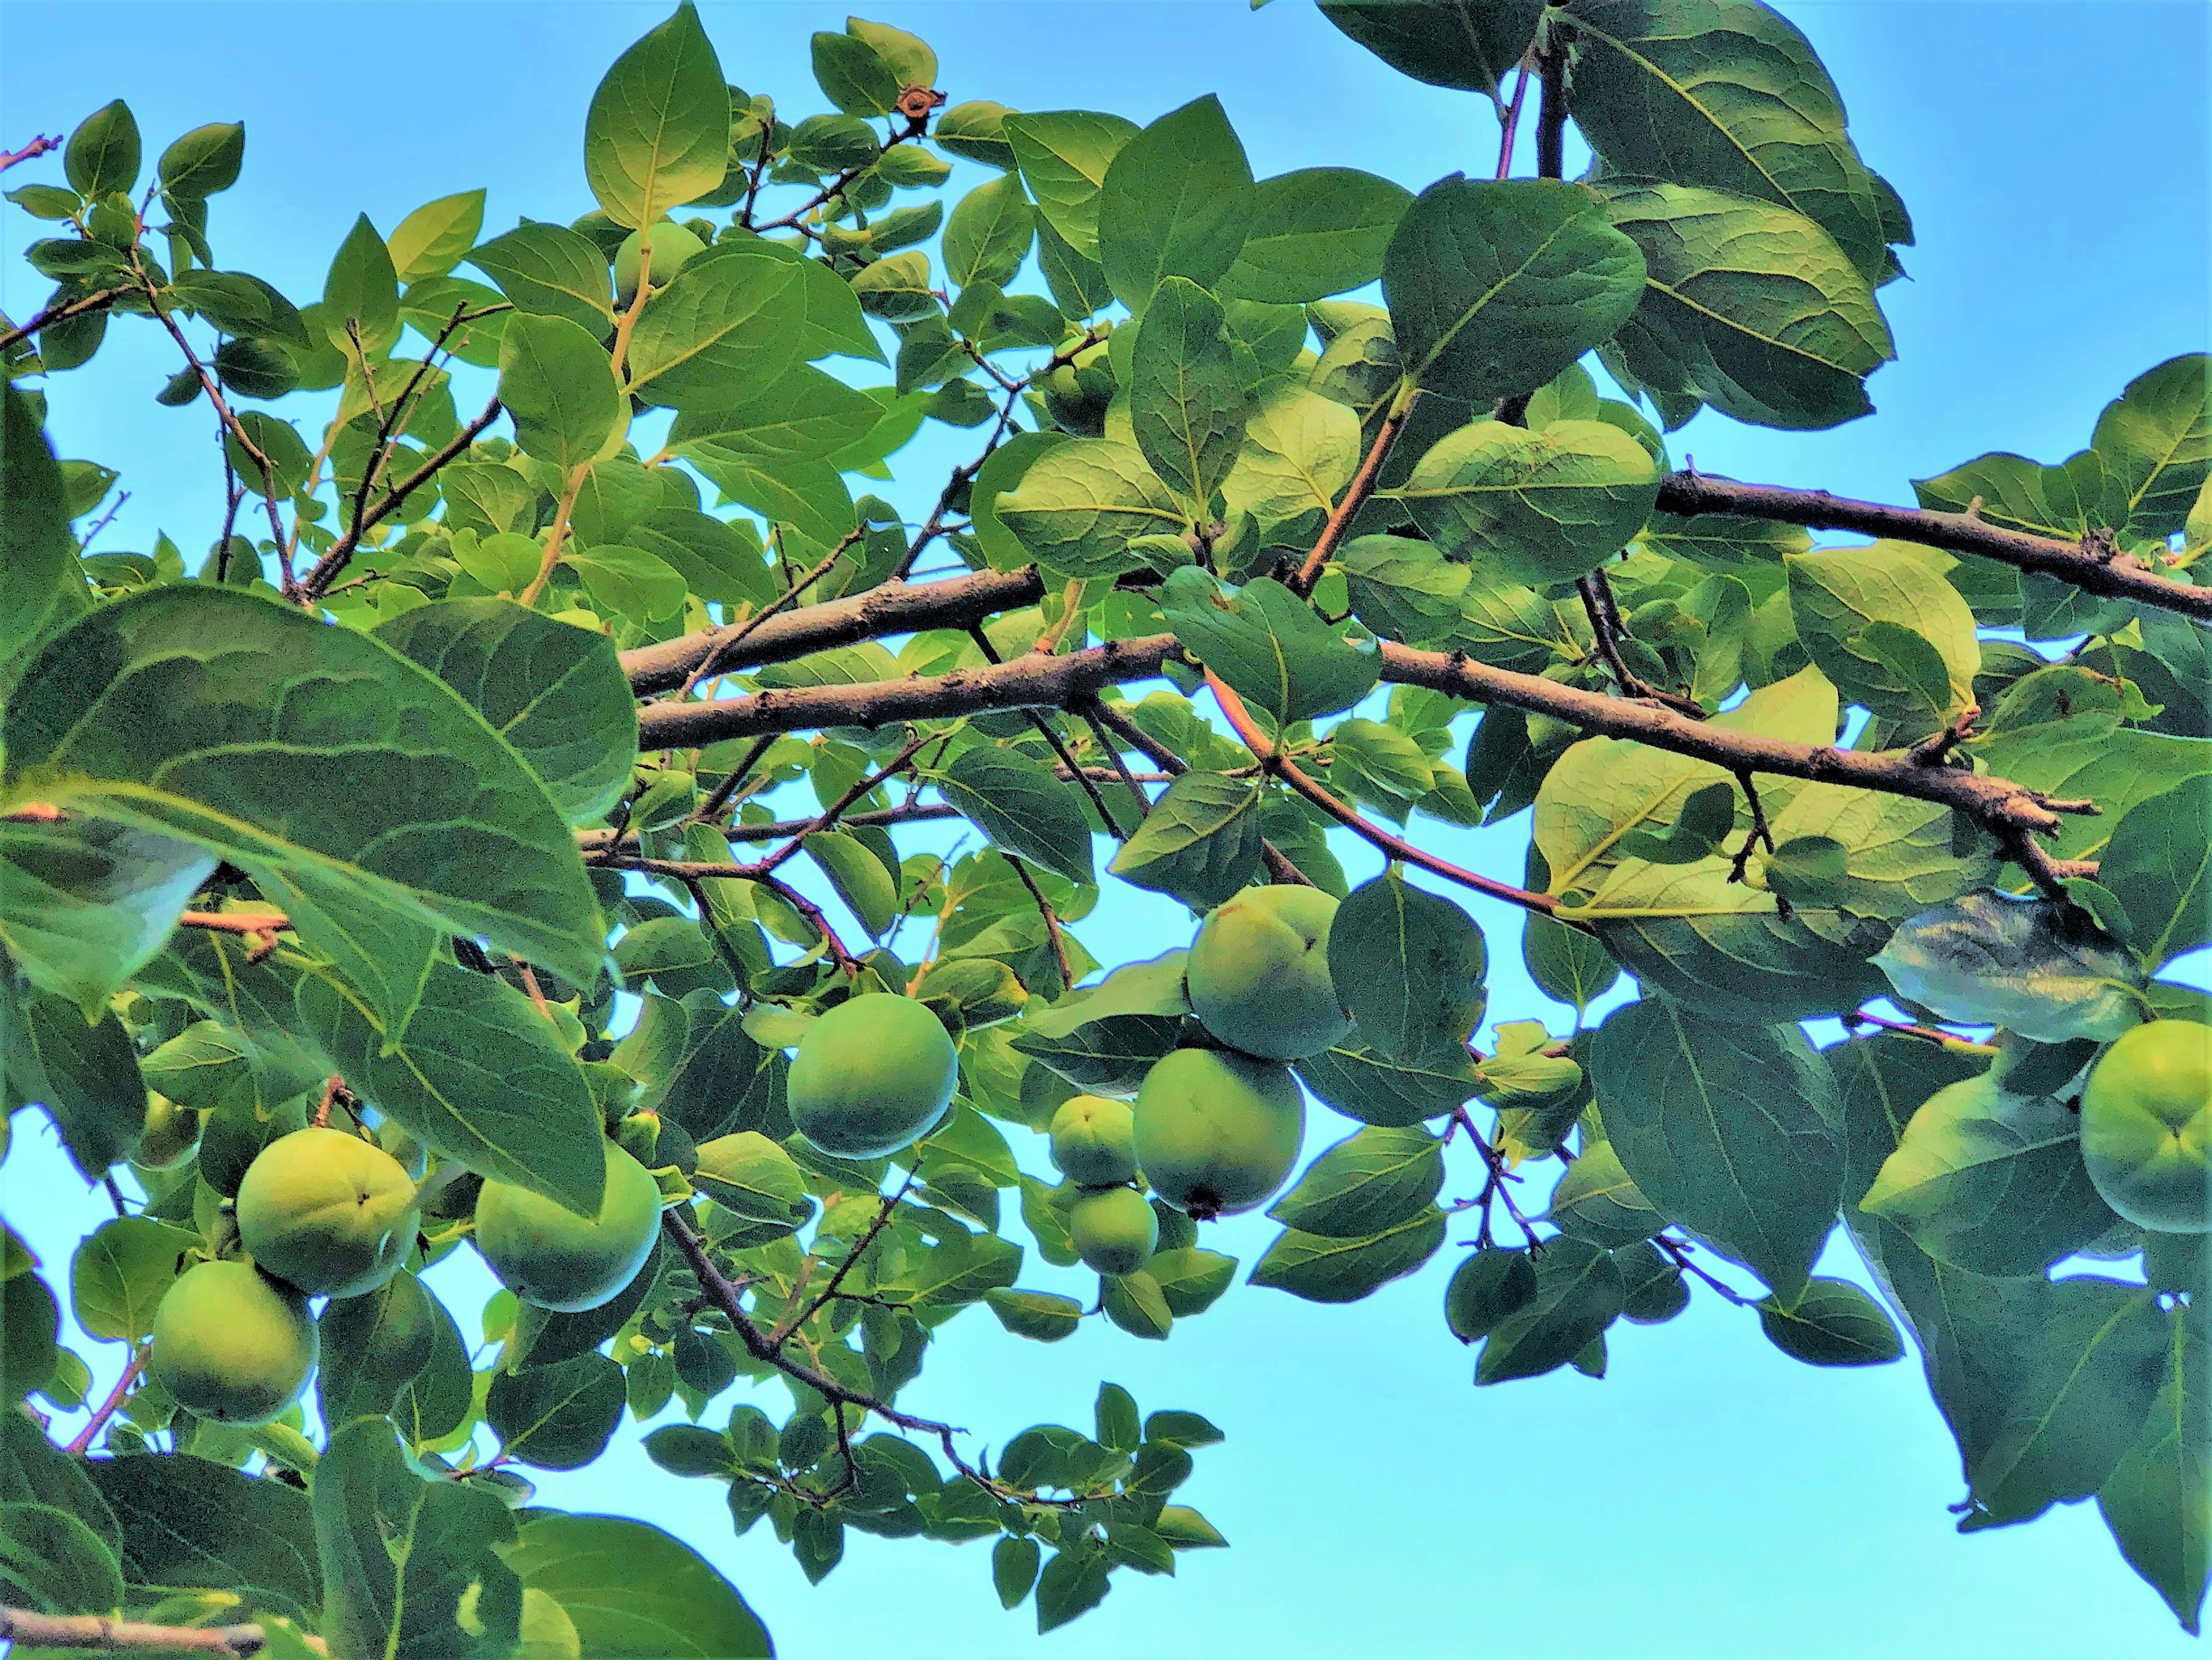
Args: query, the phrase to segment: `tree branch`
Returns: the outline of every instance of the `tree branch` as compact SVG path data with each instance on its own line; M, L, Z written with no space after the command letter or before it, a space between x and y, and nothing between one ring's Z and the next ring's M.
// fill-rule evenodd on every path
M20 149L11 151L0 150L0 172L3 172L21 162L33 159L60 149L63 142L60 137L38 134Z
M72 301L52 304L21 325L0 335L0 352L8 349L45 328L94 311L104 309L131 290L122 288L112 288L96 291Z
M1235 733L1269 770L1325 812L1395 860L1412 864L1468 888L1540 914L1551 915L1557 909L1557 899L1486 877L1433 855L1365 819L1354 807L1335 797L1277 751L1258 727L1239 695L1208 670L1205 678Z
M1662 480L1656 503L1658 510L1674 516L1727 514L1820 529L1844 530L1990 558L2026 572L2050 575L2088 593L2145 604L2212 623L2212 590L2157 575L2128 555L2104 558L2079 544L1988 525L1972 516L1869 502L1833 496L1826 491L1745 483L1684 471Z
M882 635L946 628L966 629L1001 611L1036 604L1043 595L1043 584L1034 568L1012 573L988 571L945 581L919 583L893 581L857 595L813 605L787 614L755 617L750 623L706 630L623 653L621 660L634 690L641 695L669 690L683 685L689 672L714 656L718 672L732 672Z
M125 1370L112 1390L65 1448L66 1453L81 1456L87 1452L99 1432L118 1410L150 1357L150 1345L143 1343L134 1349Z
M260 1654L267 1645L263 1628L258 1623L207 1627L160 1626L94 1615L55 1616L14 1608L0 1608L0 1637L21 1651L143 1651L217 1656L239 1660ZM303 1640L318 1652L328 1652L322 1638L303 1635Z
M1286 585L1302 597L1310 594L1328 558L1340 544L1353 519L1374 490L1387 458L1405 426L1419 395L1419 388L1407 383L1395 396L1357 473L1346 488L1343 498L1330 513L1304 562Z
M503 410L495 395L480 413L405 479L392 488L364 516L323 555L298 585L302 599L312 602L325 594L345 567L362 536L404 504L407 497L468 448Z

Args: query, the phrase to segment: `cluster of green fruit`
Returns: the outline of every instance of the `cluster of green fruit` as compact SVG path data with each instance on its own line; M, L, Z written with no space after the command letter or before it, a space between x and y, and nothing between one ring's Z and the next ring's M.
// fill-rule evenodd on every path
M2084 1159L2092 1182L2106 1202L2124 1219L2157 1232L2212 1233L2212 1025L2183 1019L2161 1019L2135 1027L2110 1045L2092 1072L2081 1103L2081 1134Z
M198 1415L239 1426L266 1423L288 1409L303 1391L319 1358L318 1329L309 1300L371 1295L401 1270L417 1245L424 1195L422 1149L396 1128L387 1128L390 1148L351 1130L313 1126L276 1137L256 1155L238 1186L234 1218L240 1256L199 1262L173 1281L157 1308L152 1330L151 1372L179 1405ZM521 1299L555 1311L598 1307L628 1286L652 1252L662 1200L656 1179L637 1159L611 1141L605 1143L605 1183L598 1214L586 1217L526 1188L485 1180L474 1202L474 1243L501 1280Z

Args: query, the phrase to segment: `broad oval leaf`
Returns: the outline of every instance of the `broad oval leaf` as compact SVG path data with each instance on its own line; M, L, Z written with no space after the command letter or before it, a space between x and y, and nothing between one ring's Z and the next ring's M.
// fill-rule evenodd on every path
M1208 911L1250 883L1258 868L1261 840L1259 815L1262 793L1253 781L1227 778L1218 773L1192 770L1176 776L1113 859L1109 871L1134 885L1171 895L1197 911Z
M1873 960L1900 994L1955 1022L2002 1025L2036 1043L2054 1043L2081 1037L2109 1041L2142 1019L2141 974L2130 958L2075 907L1982 891L1910 918Z
M1431 1206L1442 1186L1443 1169L1441 1140L1422 1128L1395 1128L1370 1127L1326 1150L1311 1162L1291 1190L1269 1207L1267 1216L1291 1230L1334 1239L1362 1239L1394 1228Z
M1253 188L1251 223L1237 260L1215 286L1224 297L1276 303L1304 303L1359 289L1380 277L1388 242L1413 198L1402 185L1357 168L1310 167L1261 180Z
M604 212L618 224L637 231L665 216L671 208L714 192L724 178L730 155L730 99L716 56L694 8L687 0L668 20L648 32L620 56L596 88L586 115L584 151L585 175Z
M58 636L27 666L0 719L7 790L198 843L280 890L294 927L366 989L384 978L335 918L365 906L398 913L407 925L482 936L580 985L595 975L605 932L570 832L524 761L452 690L383 643L234 590L196 585L138 594L106 605ZM386 1017L403 1025L410 985L379 1000Z
M1179 494L1200 520L1211 519L1210 502L1236 465L1246 429L1245 410L1221 306L1206 289L1178 275L1163 278L1148 303L1131 357L1129 418L1133 439L1157 475Z
M1413 886L1395 866L1357 889L1340 905L1331 923L1328 963L1339 1000L1352 1016L1361 1040L1389 1061L1416 1067L1455 1064L1486 1006L1486 946L1480 929L1455 902Z
M1478 1361L1474 1382L1480 1386L1541 1375L1568 1363L1600 1336L1622 1310L1626 1286L1612 1254L1588 1242L1563 1236L1546 1242L1543 1250L1532 1257L1535 1282L1534 1295L1507 1313L1490 1329Z
M493 1378L485 1403L486 1418L507 1456L532 1467L557 1470L576 1469L593 1462L605 1449L622 1417L626 1400L621 1368L603 1354L588 1351L550 1365L526 1365L519 1371L501 1371Z
M1651 458L1631 435L1616 427L1595 421L1561 420L1536 431L1485 419L1446 435L1425 453L1397 494L1433 541L1449 551L1516 581L1541 587L1583 575L1620 552L1642 526L1656 497L1659 475Z
M1283 724L1348 708L1373 689L1380 674L1377 653L1349 644L1282 584L1271 577L1261 577L1230 594L1205 570L1188 566L1175 572L1163 587L1162 612L1182 644L1231 688ZM1054 451L1040 465L1049 466L1064 451Z
M1128 551L1131 538L1156 534L1182 534L1189 529L1189 518L1137 447L1117 441L1079 439L1056 444L1034 457L1017 487L997 496L996 519L1040 564L1076 579L1109 577L1145 566L1143 551Z
M1310 1302L1342 1303L1362 1299L1383 1284L1415 1271L1441 1248L1446 1231L1446 1215L1431 1204L1423 1207L1409 1217L1370 1236L1351 1238L1322 1236L1287 1228L1268 1248L1247 1277L1249 1284L1282 1289Z
M1089 825L1073 793L1074 786L1059 780L1048 768L1018 751L986 745L963 751L934 781L942 793L1001 848L1082 884L1094 880L1095 873Z
M1142 313L1162 278L1176 275L1208 287L1231 268L1247 236L1254 207L1253 179L1243 147L1231 126L1217 97L1208 94L1160 118L1119 147L1106 171L1097 199L1097 253L1112 294L1134 313Z
M1937 731L1977 699L1972 684L1982 663L1974 613L1944 575L1945 556L1910 544L1886 541L1856 547L1830 548L1784 556L1796 633L1815 663L1846 699L1897 725L1900 739L1913 739ZM1931 648L1933 670L1918 666Z
M1862 1288L1845 1280L1814 1277L1795 1301L1786 1304L1771 1297L1757 1305L1762 1330L1774 1346L1792 1358L1814 1365L1854 1366L1884 1364L1903 1357L1903 1340L1884 1309Z
M1407 380L1425 389L1479 405L1542 386L1593 347L1611 337L1637 307L1644 287L1644 255L1608 222L1599 197L1587 186L1543 179L1479 183L1452 177L1429 187L1407 210L1387 249L1382 279Z
M1799 1293L1835 1219L1844 1179L1841 1108L1831 1073L1796 1026L1743 1026L1700 1017L1662 997L1618 1009L1599 1030L1591 1072L1610 1142L1638 1189L1662 1213L1758 1273L1773 1292L1787 1300Z
M586 329L563 317L520 315L510 318L501 337L499 397L514 422L518 445L525 453L557 467L564 475L595 459L605 447L625 413L605 350Z

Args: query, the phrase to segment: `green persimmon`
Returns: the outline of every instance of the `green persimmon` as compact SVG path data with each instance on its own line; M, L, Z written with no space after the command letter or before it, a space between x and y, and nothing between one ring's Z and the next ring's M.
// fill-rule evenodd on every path
M375 1290L399 1270L420 1229L414 1182L400 1162L370 1140L335 1128L309 1127L271 1140L252 1160L239 1186L236 1211L240 1243L262 1269L310 1296L349 1297Z
M1303 1095L1287 1067L1234 1052L1188 1049L1174 1051L1152 1065L1139 1090L1134 1112L1134 1146L1144 1177L1165 1201L1200 1221L1252 1209L1266 1202L1286 1181L1302 1146L1304 1122Z
M1158 1218L1147 1200L1133 1188L1123 1186L1083 1193L1068 1212L1069 1231L1077 1254L1085 1265L1103 1274L1119 1275L1133 1273L1153 1254L1158 1242Z
M1133 1178L1138 1171L1133 1137L1133 1110L1127 1102L1080 1093L1060 1105L1050 1123L1050 1155L1056 1168L1078 1186L1105 1188L1123 1185Z
M198 1416L233 1425L255 1426L276 1419L299 1397L316 1363L319 1351L318 1329L302 1294L245 1261L229 1260L199 1263L171 1284L156 1308L152 1330L150 1373L179 1404Z
M820 1016L804 1035L789 1070L786 1096L793 1126L814 1147L835 1158L865 1158L887 1155L910 1146L934 1128L948 1110L958 1081L957 1055L943 1025L924 1004L900 994L874 994L851 998Z
M1109 360L1107 345L1102 341L1080 351L1043 377L1039 389L1048 416L1060 430L1078 436L1097 437L1104 434L1107 412L1117 389L1117 380Z
M613 265L617 305L626 307L635 299L642 249L648 242L653 251L648 279L657 291L706 246L690 228L669 220L655 223L646 232L632 232L619 246Z
M144 1169L165 1171L177 1168L196 1152L199 1140L202 1116L199 1111L182 1106L157 1092L149 1091L145 1123L137 1147L131 1155L132 1161Z
M2135 1026L2112 1044L2092 1071L2081 1105L2081 1136L2086 1168L2097 1190L2120 1216L2143 1227L2172 1233L2212 1233L2212 1025L2171 1018Z
M1339 902L1318 889L1293 885L1247 889L1218 907L1203 922L1190 951L1186 973L1192 1011L1217 1040L1244 1053L1276 1061L1304 1058L1328 1049L1351 1030L1351 1021L1338 1000L1328 966L1328 931Z
M656 1180L635 1158L611 1142L602 1142L606 1177L598 1214L586 1217L528 1189L497 1181L485 1180L475 1205L475 1244L501 1280L523 1301L555 1311L574 1312L599 1307L629 1286L651 1254L659 1228L662 1198Z

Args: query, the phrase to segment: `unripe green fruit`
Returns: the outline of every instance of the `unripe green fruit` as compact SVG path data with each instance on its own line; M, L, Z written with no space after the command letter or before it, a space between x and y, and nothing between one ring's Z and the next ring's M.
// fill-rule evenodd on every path
M787 1098L793 1124L817 1149L835 1158L865 1158L887 1155L912 1145L938 1125L949 1106L958 1081L957 1055L940 1021L919 1000L879 994L854 997L823 1014L803 1037L787 1074Z
M1108 347L1103 343L1085 350L1070 362L1060 365L1044 378L1039 388L1048 416L1060 429L1074 435L1097 437L1103 435L1107 412L1117 389L1117 381L1108 359Z
M1352 1023L1338 1000L1328 966L1328 930L1339 902L1316 888L1285 885L1244 890L1218 908L1205 920L1191 948L1186 972L1192 1011L1218 1041L1248 1054L1279 1061L1303 1058L1325 1051L1348 1033Z
M475 1243L501 1280L523 1301L555 1311L576 1312L599 1306L629 1286L651 1254L659 1227L662 1197L654 1178L636 1159L611 1142L603 1142L606 1173L601 1206L596 1217L585 1217L529 1189L496 1181L485 1181L475 1207Z
M1164 1201L1200 1221L1255 1208L1270 1198L1287 1179L1302 1145L1304 1121L1303 1096L1287 1067L1231 1052L1186 1049L1172 1052L1151 1067L1139 1091L1134 1113L1134 1146L1144 1177Z
M1133 1180L1138 1171L1133 1137L1133 1111L1127 1103L1085 1093L1071 1098L1058 1108L1050 1124L1050 1154L1055 1166L1071 1181L1085 1187L1115 1187Z
M684 226L672 222L660 222L644 233L632 232L618 247L613 267L617 303L625 308L635 300L642 246L648 241L653 251L648 278L655 290L665 285L689 259L705 246L699 237Z
M384 1284L403 1265L420 1229L414 1182L397 1159L374 1143L337 1129L309 1127L276 1139L257 1155L239 1186L236 1213L241 1243L262 1269L307 1294L345 1297L365 1293Z
M304 1296L244 1261L228 1260L196 1265L168 1286L155 1311L152 1331L151 1373L179 1404L200 1417L234 1425L259 1425L276 1418L299 1397L319 1357L318 1331Z
M2085 1164L2097 1190L2119 1215L2146 1228L2172 1233L2212 1233L2212 1025L2185 1019L2153 1021L2127 1031L2107 1049L2091 1073L2081 1105L2081 1134Z
M149 1091L145 1124L131 1160L149 1170L172 1170L184 1163L198 1148L201 1125L201 1114L154 1091Z
M1083 1194L1068 1213L1069 1231L1077 1254L1085 1265L1103 1274L1119 1275L1133 1273L1154 1253L1158 1237L1158 1219L1146 1198L1130 1187L1118 1187Z

